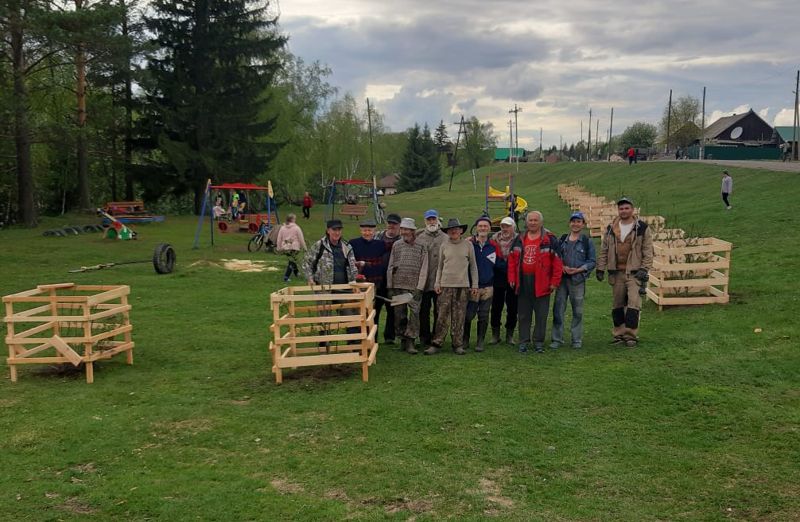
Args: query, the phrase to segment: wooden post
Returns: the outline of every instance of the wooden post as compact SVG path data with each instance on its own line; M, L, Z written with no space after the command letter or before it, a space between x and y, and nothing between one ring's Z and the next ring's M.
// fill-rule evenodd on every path
M15 346L11 339L13 339L15 334L14 324L11 320L7 324L7 333L9 340L8 344L9 354L9 359L15 358L16 353ZM17 373L16 364L9 362L10 376L12 382L17 382ZM13 316L13 302L5 302L6 316L8 318Z
M88 303L82 306L84 321L84 355L86 370L86 382L90 384L93 383L94 376L93 369L93 363L90 359L93 353L91 340L92 334L92 323L89 319L91 312Z

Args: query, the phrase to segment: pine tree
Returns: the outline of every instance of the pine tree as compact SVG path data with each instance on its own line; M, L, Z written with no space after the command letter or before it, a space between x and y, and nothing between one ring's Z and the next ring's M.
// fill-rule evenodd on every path
M432 187L438 185L441 180L441 171L438 148L434 140L431 135L429 127L425 123L421 138L421 148L424 159L424 165L425 169L424 176L425 187Z
M422 146L422 139L419 125L416 124L407 131L407 135L406 146L403 158L401 175L398 184L399 191L404 192L409 192L419 190L426 187L426 177L427 163Z
M147 20L147 27L155 36L155 43L159 51L148 58L148 68L153 80L147 95L151 104L150 125L158 137L158 145L166 160L163 171L170 176L149 177L145 183L145 192L169 190L178 193L194 191L195 209L199 208L206 180L212 178L217 181L250 181L264 172L283 144L270 141L269 136L275 129L277 117L270 115L270 96L265 93L272 82L280 63L277 55L287 40L276 33L276 20L267 18L268 3L254 0L155 0L152 5L155 14Z
M447 151L450 145L449 138L446 127L442 119L440 123L436 129L433 140L437 148L440 153Z

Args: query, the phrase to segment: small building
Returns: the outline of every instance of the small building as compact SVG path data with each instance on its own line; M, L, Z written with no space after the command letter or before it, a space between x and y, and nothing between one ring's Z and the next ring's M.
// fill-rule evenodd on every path
M700 139L696 140L687 152L687 156L695 159L699 157L701 143L705 159L753 160L778 159L780 154L779 146L784 142L774 128L752 109L745 113L723 117L718 119L706 127Z
M509 155L511 155L511 161L516 161L518 157L520 162L524 162L528 160L528 152L523 148L495 147L494 162L509 162Z
M397 172L383 177L377 180L377 185L378 189L383 191L383 194L387 196L396 194L400 176Z
M788 150L797 150L797 142L800 141L800 128L798 128L796 137L795 135L794 126L776 126L775 130L784 144L788 145Z

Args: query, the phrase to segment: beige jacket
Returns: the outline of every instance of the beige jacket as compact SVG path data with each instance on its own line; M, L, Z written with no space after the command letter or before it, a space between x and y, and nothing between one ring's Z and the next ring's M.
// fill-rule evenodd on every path
M630 233L634 235L633 245L627 261L626 272L628 274L635 272L641 268L651 271L653 264L653 245L652 234L647 224L640 220L636 220L633 229ZM614 231L619 220L617 216L606 228L602 236L600 252L598 256L596 270L601 271L610 271L617 270L616 261L617 263L616 247L617 241Z

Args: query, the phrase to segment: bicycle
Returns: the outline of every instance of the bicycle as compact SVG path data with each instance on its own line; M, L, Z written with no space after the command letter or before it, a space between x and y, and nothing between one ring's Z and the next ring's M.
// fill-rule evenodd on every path
M268 252L274 252L275 244L269 239L269 235L272 229L272 228L267 222L262 222L259 226L258 230L250 239L247 247L249 252L258 252L262 247Z

